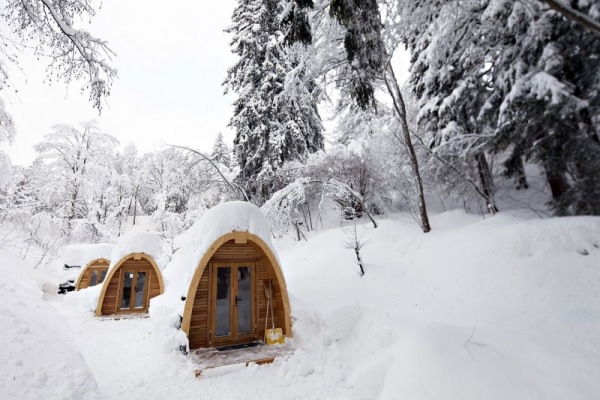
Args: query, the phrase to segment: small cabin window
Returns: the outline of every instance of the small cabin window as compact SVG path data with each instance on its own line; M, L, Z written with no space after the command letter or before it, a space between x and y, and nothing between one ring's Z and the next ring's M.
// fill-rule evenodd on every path
M90 286L94 286L98 283L98 270L93 269L92 271L91 269L90 282Z

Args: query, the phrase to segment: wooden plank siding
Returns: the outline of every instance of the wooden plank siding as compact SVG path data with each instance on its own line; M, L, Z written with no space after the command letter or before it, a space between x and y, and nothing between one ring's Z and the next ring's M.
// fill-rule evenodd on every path
M190 349L195 349L205 347L210 347L210 312L211 308L210 299L214 297L211 291L211 275L214 262L247 262L256 265L254 280L256 286L255 299L257 312L253 323L255 327L254 340L264 340L265 320L267 309L267 298L265 294L265 287L271 279L273 291L273 309L275 317L275 327L283 328L284 314L282 295L273 267L260 247L251 242L235 244L234 240L230 240L217 249L211 258L203 272L196 290L191 317L188 337ZM269 316L267 329L271 327L271 317Z
M209 268L206 268L200 280L194 301L194 307L192 313L189 339L190 337L190 348L208 347L209 329L209 281Z
M117 297L119 292L120 280L120 274L118 270L109 283L108 284L104 298L102 306L102 315L109 315L117 313L117 303L118 305Z
M83 271L81 279L80 284L77 289L78 290L83 289L89 287L90 282L91 268L90 270L89 268L84 271Z

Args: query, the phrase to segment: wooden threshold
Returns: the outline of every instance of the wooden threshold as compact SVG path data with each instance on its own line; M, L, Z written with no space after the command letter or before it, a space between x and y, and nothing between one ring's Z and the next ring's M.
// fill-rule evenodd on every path
M142 319L149 318L149 314L147 312L143 313L130 313L116 314L104 315L97 317L98 319L103 320L117 320L138 319Z
M199 349L190 352L190 357L196 366L195 373L195 377L201 377L205 371L214 371L216 374L233 372L246 367L252 364L260 365L273 363L278 358L286 358L293 354L294 348L285 344L272 346L263 345L259 346L222 351L213 348Z
M275 358L271 357L267 357L269 358L263 358L255 360L247 361L244 363L228 364L231 365L242 365L245 367L253 363L257 365L269 364L274 362ZM203 372L209 370L226 366L228 365L218 365L210 366L211 365L207 366L202 369L195 370L195 376L196 378L201 377Z

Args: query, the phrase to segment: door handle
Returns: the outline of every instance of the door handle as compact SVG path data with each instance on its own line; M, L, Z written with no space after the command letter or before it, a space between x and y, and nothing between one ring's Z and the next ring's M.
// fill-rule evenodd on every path
M235 304L236 308L238 305L238 301L242 301L243 299L238 298L238 296L235 296Z

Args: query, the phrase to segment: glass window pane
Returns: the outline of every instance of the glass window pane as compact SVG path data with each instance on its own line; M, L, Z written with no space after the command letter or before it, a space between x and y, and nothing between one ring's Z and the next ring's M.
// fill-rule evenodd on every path
M123 275L123 279L122 286L123 288L122 293L121 304L120 309L129 309L131 301L131 292L133 277L133 272L127 271Z
M89 286L94 286L98 283L97 281L98 275L98 271L96 270L91 270L90 278L90 282Z
M106 277L107 273L107 272L106 268L105 270L101 270L100 273L100 277L98 283L102 283Z
M252 315L251 286L252 280L251 273L252 269L246 266L238 267L238 274L237 313L237 333L238 335L251 333L252 329Z
M146 277L147 273L145 272L138 272L137 275L135 290L135 308L137 309L145 307L145 293L146 281L147 281Z
M217 280L216 284L217 288L216 293L216 323L215 336L229 336L230 332L230 316L231 294L231 267L221 267L217 269Z

